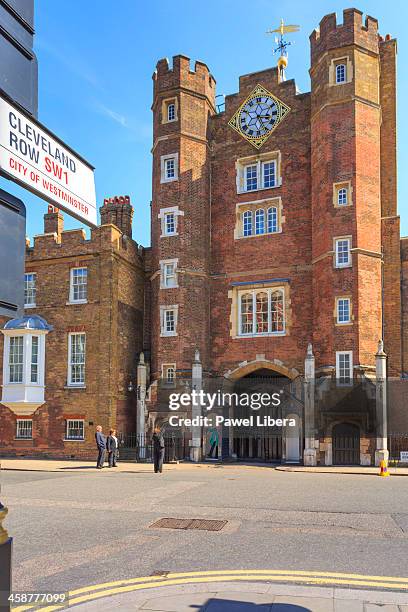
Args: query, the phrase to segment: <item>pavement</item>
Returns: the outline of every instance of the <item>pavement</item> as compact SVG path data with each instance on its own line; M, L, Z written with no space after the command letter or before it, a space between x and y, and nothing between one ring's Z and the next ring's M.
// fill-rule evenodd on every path
M283 580L269 571L268 581L257 575L252 576L244 571L237 571L235 575L219 572L207 572L138 578L79 589L68 594L67 605L42 607L42 612L50 612L73 609L79 612L110 612L115 609L124 612L222 612L408 612L408 593L351 588L302 586L272 582L273 579ZM12 612L23 612L36 609L29 606L14 607Z
M246 469L269 470L274 469L278 471L312 473L378 475L379 467L369 466L325 466L309 467L298 465L279 465L260 463L251 463L229 462L220 463L210 462L195 463L187 462L178 462L180 463L165 464L165 471L172 471L177 470L182 471L206 469ZM95 461L39 459L13 458L0 458L0 469L7 470L13 470L47 472L71 472L95 470ZM152 463L119 462L116 468L111 471L127 473L149 473L153 470ZM389 475L402 476L408 476L408 467L401 467L389 466ZM106 463L105 469L109 469Z

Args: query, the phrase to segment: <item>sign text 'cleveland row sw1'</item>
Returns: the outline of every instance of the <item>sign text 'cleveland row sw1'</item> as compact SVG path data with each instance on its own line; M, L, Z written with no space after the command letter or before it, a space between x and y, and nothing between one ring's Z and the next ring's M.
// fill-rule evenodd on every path
M89 225L97 225L97 213L93 167L75 153L35 120L27 116L4 98L0 98L0 171L3 176L13 180L50 203Z

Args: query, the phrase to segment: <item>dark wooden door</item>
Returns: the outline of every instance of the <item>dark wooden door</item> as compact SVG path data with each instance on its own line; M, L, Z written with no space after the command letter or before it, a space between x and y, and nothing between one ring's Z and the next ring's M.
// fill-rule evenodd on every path
M341 423L333 427L332 442L333 440L333 464L338 465L360 465L360 431L358 426L350 423Z

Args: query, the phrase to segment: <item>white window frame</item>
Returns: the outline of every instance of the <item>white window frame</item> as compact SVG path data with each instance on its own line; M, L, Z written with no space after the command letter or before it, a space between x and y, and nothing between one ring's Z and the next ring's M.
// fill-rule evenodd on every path
M347 296L338 296L340 297L336 297L336 323L339 325L347 325L351 323L352 322L351 305L351 298ZM340 320L340 303L343 302L347 302L348 304L348 315L349 315L347 320L343 321Z
M85 440L85 420L83 419L72 419L68 418L66 419L65 428L65 436L64 441L73 441L80 442ZM68 435L69 430L75 429L75 427L71 426L73 425L69 426L70 422L71 424L76 423L82 423L82 437L72 437ZM81 429L81 428L77 428L77 429Z
M161 289L170 289L178 287L178 259L171 259L167 260L160 260L160 285ZM168 265L172 265L174 268L174 284L168 285L168 277L166 274L166 270Z
M168 101L166 105L167 107L167 123L176 121L176 106L175 101ZM172 116L169 115L173 114L172 115ZM172 109L172 114L171 112Z
M177 96L172 98L167 98L162 101L162 123L164 124L176 122L178 119L178 100ZM169 108L174 105L174 117L169 119Z
M15 439L20 440L33 440L33 419L16 419L16 432ZM21 435L22 432L29 432L31 435ZM30 426L28 428L27 425L29 422Z
M70 281L69 300L68 304L86 304L88 301L88 266L78 266L70 269ZM85 278L87 283L75 284L74 283L75 272L79 270L86 270ZM85 287L86 298L75 299L74 293L75 291L75 287L80 286Z
M178 167L179 163L179 158L178 153L170 153L172 154L162 155L160 159L161 161L161 183L168 183L173 182L178 180L178 175L179 171ZM174 177L167 177L167 161L174 159Z
M35 308L36 306L36 300L37 286L36 288L37 280L37 273L33 272L27 272L25 273L24 282L24 308ZM31 276L35 278L31 279L33 280L33 286L31 289L31 291L33 295L33 301L31 302L27 302L26 297L29 291L29 290L27 286L28 281L27 277Z
M181 211L178 206L169 207L160 209L158 216L161 226L161 238L166 237L174 236L178 236L178 220L180 216L184 216L184 211ZM175 231L171 233L167 232L166 220L166 216L173 213L174 217L175 227Z
M347 63L345 62L340 62L336 64L335 65L335 83L338 84L342 84L347 83ZM340 68L342 68L343 74L343 78L340 80L338 77L338 72Z
M343 386L347 387L353 385L353 351L336 351L336 380L337 386ZM340 358L345 355L349 355L349 360L350 378L348 382L342 381L340 374Z
M87 343L86 334L85 332L68 332L68 357L67 386L74 387L85 387L86 381L86 347ZM71 339L75 336L84 336L85 340L84 345L85 345L84 352L84 356L83 363L78 363L76 364L72 363L72 343ZM72 365L83 365L83 380L79 381L72 381Z
M341 237L336 237L332 240L334 240L334 258L335 268L339 269L344 268L348 268L352 266L352 256L351 252L352 246L352 236L343 236ZM339 257L338 246L340 242L348 242L348 258L347 262L339 262Z
M282 184L282 179L280 174L281 162L281 158L280 151L276 151L270 153L253 156L246 158L241 158L236 161L236 181L237 193L250 193L270 189L274 189L280 187ZM265 165L270 163L274 164L274 176L275 184L271 186L265 186L265 182L264 169ZM251 167L256 166L256 188L251 189L247 189L247 168Z
M284 336L286 333L286 306L285 289L281 286L274 286L270 287L244 288L237 292L238 315L237 320L237 337L243 338L248 337L273 336ZM256 293L267 293L268 299L268 332L254 332L256 323L255 317L256 313ZM271 331L272 325L271 295L278 291L282 294L283 306L283 330L277 331ZM252 331L249 333L242 333L242 320L241 297L246 294L252 294L252 309Z
M234 234L234 239L250 238L273 235L282 233L282 221L284 221L282 213L281 197L270 198L248 202L244 202L236 204L236 224ZM259 209L264 209L264 232L260 233L256 233L256 214ZM269 231L269 211L275 209L276 225L275 231ZM244 218L246 214L251 220L251 233L245 234L244 231L245 227Z
M160 308L160 319L161 337L173 337L177 336L178 314L179 305L161 305ZM170 331L166 329L166 325L167 321L166 317L168 312L172 312L174 319L174 330Z

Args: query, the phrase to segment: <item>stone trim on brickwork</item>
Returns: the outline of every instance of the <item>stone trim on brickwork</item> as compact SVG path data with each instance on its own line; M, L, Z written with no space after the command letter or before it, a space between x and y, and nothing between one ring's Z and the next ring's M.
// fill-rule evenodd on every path
M261 238L259 237L277 235L282 233L282 226L285 222L285 218L283 214L283 208L281 196L269 198L236 203L236 224L234 230L234 239ZM266 214L265 219L265 226L267 227L268 220L267 219L267 210L273 207L277 209L277 232L266 232L259 234L254 233L248 236L243 236L243 221L242 214L248 210L255 211L259 209L264 209Z

